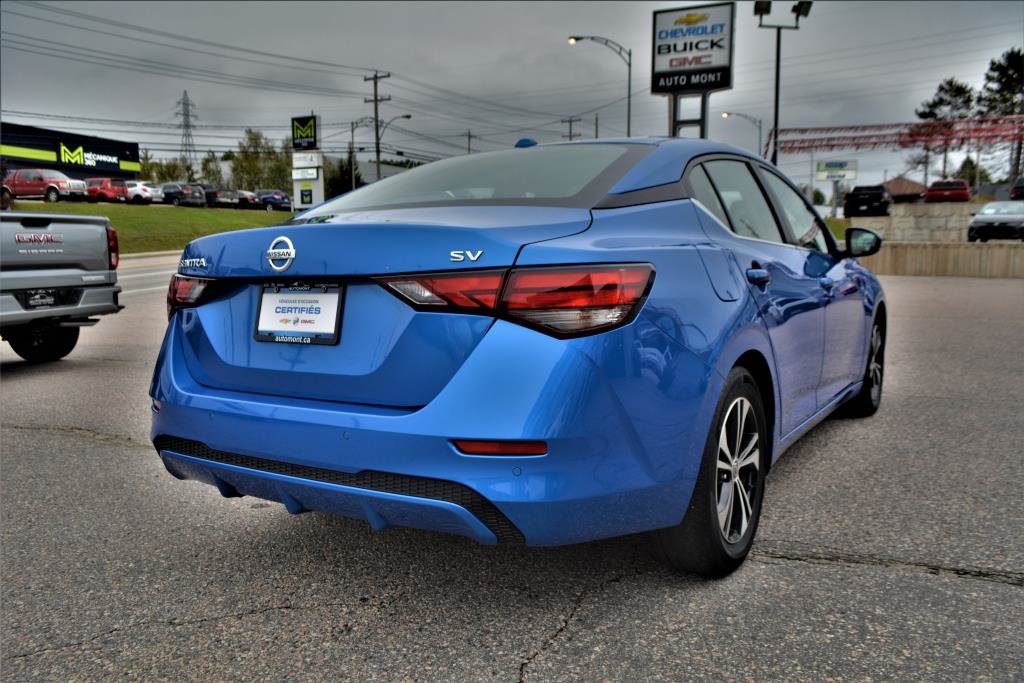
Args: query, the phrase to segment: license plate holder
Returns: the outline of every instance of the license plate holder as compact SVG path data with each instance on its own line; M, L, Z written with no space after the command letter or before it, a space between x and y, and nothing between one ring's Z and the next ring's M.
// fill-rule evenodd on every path
M318 283L312 284L293 283L289 284L264 284L261 288L259 305L257 309L254 337L257 341L306 345L336 345L340 338L340 326L344 291L344 287L336 283Z

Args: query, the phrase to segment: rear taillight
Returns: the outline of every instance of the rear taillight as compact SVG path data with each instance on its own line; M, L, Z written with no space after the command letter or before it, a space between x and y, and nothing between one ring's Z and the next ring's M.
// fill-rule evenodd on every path
M512 271L502 297L502 307L508 316L534 326L549 329L562 334L596 331L615 327L631 319L634 311L645 296L653 268L646 264L638 265L518 269Z
M167 306L168 318L170 318L176 310L196 306L199 302L204 292L212 281L207 278L198 278L174 274L170 281L167 296Z
M108 263L109 267L112 270L117 268L119 264L119 245L117 232L114 228L107 226Z
M423 310L475 313L500 317L561 337L577 336L615 328L632 320L642 304L652 282L653 268L648 264L596 265L516 268L509 270L500 270L421 274L381 279L381 283L404 300Z

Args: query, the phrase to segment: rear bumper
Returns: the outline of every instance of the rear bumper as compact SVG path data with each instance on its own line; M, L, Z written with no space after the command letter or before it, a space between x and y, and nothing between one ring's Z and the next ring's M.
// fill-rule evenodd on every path
M199 385L186 369L177 319L171 322L159 359L150 395L157 401L151 435L167 469L175 476L215 485L223 495L250 495L281 502L292 511L317 510L367 519L374 528L399 525L461 534L482 543L524 542L530 545L562 545L676 525L684 514L694 484L718 385L713 372L666 336L657 372L640 358L608 358L615 353L636 354L642 317L626 328L587 339L556 340L508 323L497 322L455 376L430 404L415 410L381 408L220 390ZM546 440L548 455L487 457L462 455L450 442L454 438ZM366 485L385 479L390 485Z
M28 309L24 308L10 291L0 292L0 330L44 320L59 319L84 319L92 316L116 313L123 307L118 304L118 296L122 288L117 285L100 286L82 287L80 295L76 303L70 305L41 307Z

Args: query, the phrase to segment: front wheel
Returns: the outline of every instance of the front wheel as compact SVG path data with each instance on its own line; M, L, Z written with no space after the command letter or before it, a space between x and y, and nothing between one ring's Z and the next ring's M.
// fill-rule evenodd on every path
M48 188L45 194L45 201L51 203L55 203L59 201L59 191L55 188Z
M31 329L8 336L7 340L16 354L25 360L34 363L56 361L68 355L76 346L79 336L79 327L36 327Z
M723 577L739 567L749 552L757 527L763 499L770 440L761 397L753 377L745 368L734 368L727 378L703 452L702 462L686 514L679 525L654 532L655 541L661 556L672 568L709 577Z
M875 414L880 406L884 374L885 332L880 322L876 319L872 326L867 363L860 392L846 403L842 412L851 417L868 417Z

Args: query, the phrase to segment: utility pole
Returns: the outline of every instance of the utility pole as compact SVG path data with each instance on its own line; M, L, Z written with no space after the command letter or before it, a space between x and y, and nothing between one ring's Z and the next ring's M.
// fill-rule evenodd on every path
M380 121L379 112L379 103L392 100L390 96L379 96L378 91L379 81L392 75L388 72L377 72L375 71L373 75L364 77L364 82L373 80L373 98L364 98L364 103L373 103L374 107L375 152L376 164L376 181L381 179Z
M599 114L595 112L594 121L594 138L597 139L599 138Z
M471 144L471 140L476 136L472 135L471 130L467 130L467 154L472 154Z
M350 122L351 128L351 134L348 149L348 166L351 182L351 190L355 190L355 160L354 137L356 126L356 121L354 120Z
M175 117L181 119L180 127L182 132L180 154L183 161L187 166L187 180L191 180L196 166L196 155L192 131L192 121L198 118L195 112L196 106L186 90L176 104L180 109L175 113Z
M573 129L573 123L582 121L580 117L575 117L571 116L560 121L563 123L567 123L569 127L568 135L563 134L562 138L567 138L571 141L576 137L581 137L578 133L574 134Z

